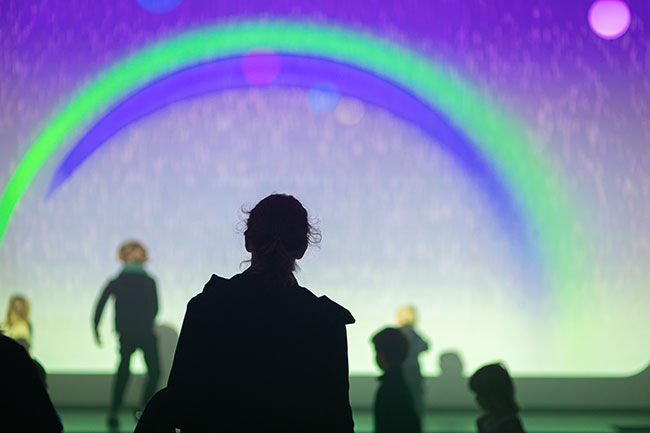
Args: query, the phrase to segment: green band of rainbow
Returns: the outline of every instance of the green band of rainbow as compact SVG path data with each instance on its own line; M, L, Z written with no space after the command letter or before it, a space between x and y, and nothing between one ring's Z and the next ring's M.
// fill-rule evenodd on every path
M347 63L371 71L408 89L420 99L444 112L452 123L474 141L497 169L523 207L525 216L536 230L540 249L548 265L554 288L564 290L581 281L582 255L577 248L578 243L572 230L574 216L565 198L566 190L561 188L544 161L532 150L524 132L511 117L491 103L466 81L426 58L406 48L375 37L336 27L301 22L273 20L236 22L194 30L161 42L136 53L111 67L78 93L72 101L49 125L29 149L8 183L0 200L0 245L16 206L25 191L51 153L60 146L68 135L87 122L101 109L155 78L183 67L218 57L237 55L262 47L280 52L316 56Z

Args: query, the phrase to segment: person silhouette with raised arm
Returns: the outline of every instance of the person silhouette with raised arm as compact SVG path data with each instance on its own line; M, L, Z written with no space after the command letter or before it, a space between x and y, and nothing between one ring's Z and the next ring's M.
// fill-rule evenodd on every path
M415 329L415 325L417 318L416 309L412 306L404 306L397 311L397 321L399 326L399 330L403 333L409 342L409 351L402 367L405 380L411 392L416 411L422 418L424 412L423 391L423 380L418 358L421 353L429 349L429 345L427 341L423 339Z
M118 258L124 264L121 272L105 286L97 303L94 318L94 333L97 344L101 346L101 338L99 332L99 325L105 304L110 297L114 297L115 307L115 330L119 334L120 352L120 360L113 386L108 418L108 425L114 429L118 424L118 413L122 406L122 401L130 373L130 358L137 348L142 349L147 367L148 379L140 401L142 409L155 392L159 380L160 372L157 342L154 332L154 321L158 311L158 300L155 280L144 270L144 265L148 260L148 255L144 246L136 241L127 241L119 247Z
M307 212L300 202L291 195L273 194L263 199L248 214L244 236L246 250L251 254L250 267L242 273L227 279L213 275L200 294L189 302L179 339L167 388L156 394L146 409L135 432L172 432L179 427L183 433L214 431L227 432L259 432L268 431L326 433L352 433L354 426L349 400L349 386L346 325L355 322L349 311L324 296L319 297L298 284L293 274L296 260L302 258L309 245L320 240L320 235L310 224Z

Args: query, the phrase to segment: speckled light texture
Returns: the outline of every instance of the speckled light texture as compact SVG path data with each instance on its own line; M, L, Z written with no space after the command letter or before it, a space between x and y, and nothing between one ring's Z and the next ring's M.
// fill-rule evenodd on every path
M433 342L433 350L421 359L426 373L437 373L437 354L452 349L461 352L468 371L485 362L502 359L518 375L628 375L648 365L650 354L642 342L650 340L650 122L650 2L629 2L632 18L629 30L617 40L604 40L592 32L586 16L592 1L362 1L330 2L185 0L168 13L151 13L135 1L10 1L0 3L0 189L4 186L32 143L54 116L84 85L115 62L145 46L191 28L238 19L265 18L300 19L341 26L392 40L455 69L484 91L485 95L522 119L537 154L553 164L548 176L560 179L577 213L572 229L581 235L588 262L589 291L573 308L591 325L580 335L564 336L545 297L531 296L517 272L508 242L483 197L456 164L418 129L377 108L342 99L340 109L320 114L312 112L306 90L273 88L226 91L175 104L124 129L97 152L47 201L44 197L52 174L73 139L47 162L19 204L0 248L0 307L14 291L26 294L33 301L34 353L50 371L111 371L116 363L109 315L103 319L106 347L97 349L91 339L90 318L95 298L108 277L119 270L114 251L124 238L140 237L150 249L150 270L157 277L161 299L160 321L179 328L187 300L199 291L212 272L227 276L239 271L244 255L240 209L275 191L295 193L319 221L324 241L302 261L299 282L348 306L358 320L349 330L350 366L353 373L375 372L369 338L376 329L393 322L396 308L408 302L419 307L421 331Z

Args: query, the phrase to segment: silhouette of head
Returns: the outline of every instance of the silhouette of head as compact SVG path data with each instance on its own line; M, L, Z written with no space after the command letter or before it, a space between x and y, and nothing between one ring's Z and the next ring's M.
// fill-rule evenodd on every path
M409 305L410 306L405 306L400 308L397 312L397 322L399 326L414 326L417 319L417 315L414 307Z
M142 264L148 261L148 254L146 248L139 242L134 240L130 240L125 242L119 247L118 254L118 259L124 263L129 264L133 263Z
M455 352L445 352L440 354L439 361L439 365L442 376L451 377L461 377L463 373L463 365L460 356Z
M376 361L379 367L385 371L401 366L406 359L409 348L409 342L405 335L399 330L395 328L385 328L372 337L372 341L375 347L376 355Z
M295 270L295 261L302 258L310 244L317 243L320 239L320 235L309 222L308 213L299 201L291 195L279 194L272 194L262 200L250 211L246 222L245 239L246 250L252 254L252 267L258 271L276 274L288 274Z
M519 408L515 401L514 392L514 385L506 369L500 363L496 363L486 365L477 370L472 376L469 381L469 387L476 395L476 399L479 405L488 412L495 413L504 413L517 412Z

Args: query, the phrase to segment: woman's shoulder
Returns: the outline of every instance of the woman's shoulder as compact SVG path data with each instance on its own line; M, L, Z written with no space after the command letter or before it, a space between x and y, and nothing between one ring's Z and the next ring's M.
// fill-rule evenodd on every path
M206 300L212 298L227 296L228 294L232 293L232 279L227 279L213 273L210 278L203 288L202 292L197 295L194 299L202 299Z
M319 302L322 309L328 316L346 325L355 323L355 319L349 310L337 303L333 301L328 297L323 295L317 298L317 302Z
M296 285L297 291L306 303L311 304L315 313L332 321L337 323L341 323L345 325L355 323L355 320L350 311L341 305L324 295L320 296L316 295L308 289L299 285Z
M214 304L229 305L243 303L248 303L255 298L254 294L250 289L254 286L254 282L244 273L239 273L228 279L215 274L213 274L204 286L203 291L190 300L190 304Z
M218 290L226 285L229 280L215 274L212 274L208 282L204 286L203 293L211 293Z
M230 306L255 301L255 294L246 288L251 282L247 280L245 273L235 275L229 279L213 274L204 287L203 291L190 301L189 306L199 309L203 306L219 304ZM350 311L326 296L317 296L307 288L301 286L296 283L293 293L294 300L299 304L301 309L308 310L316 316L328 319L332 322L340 323L345 325L354 323L355 320Z

